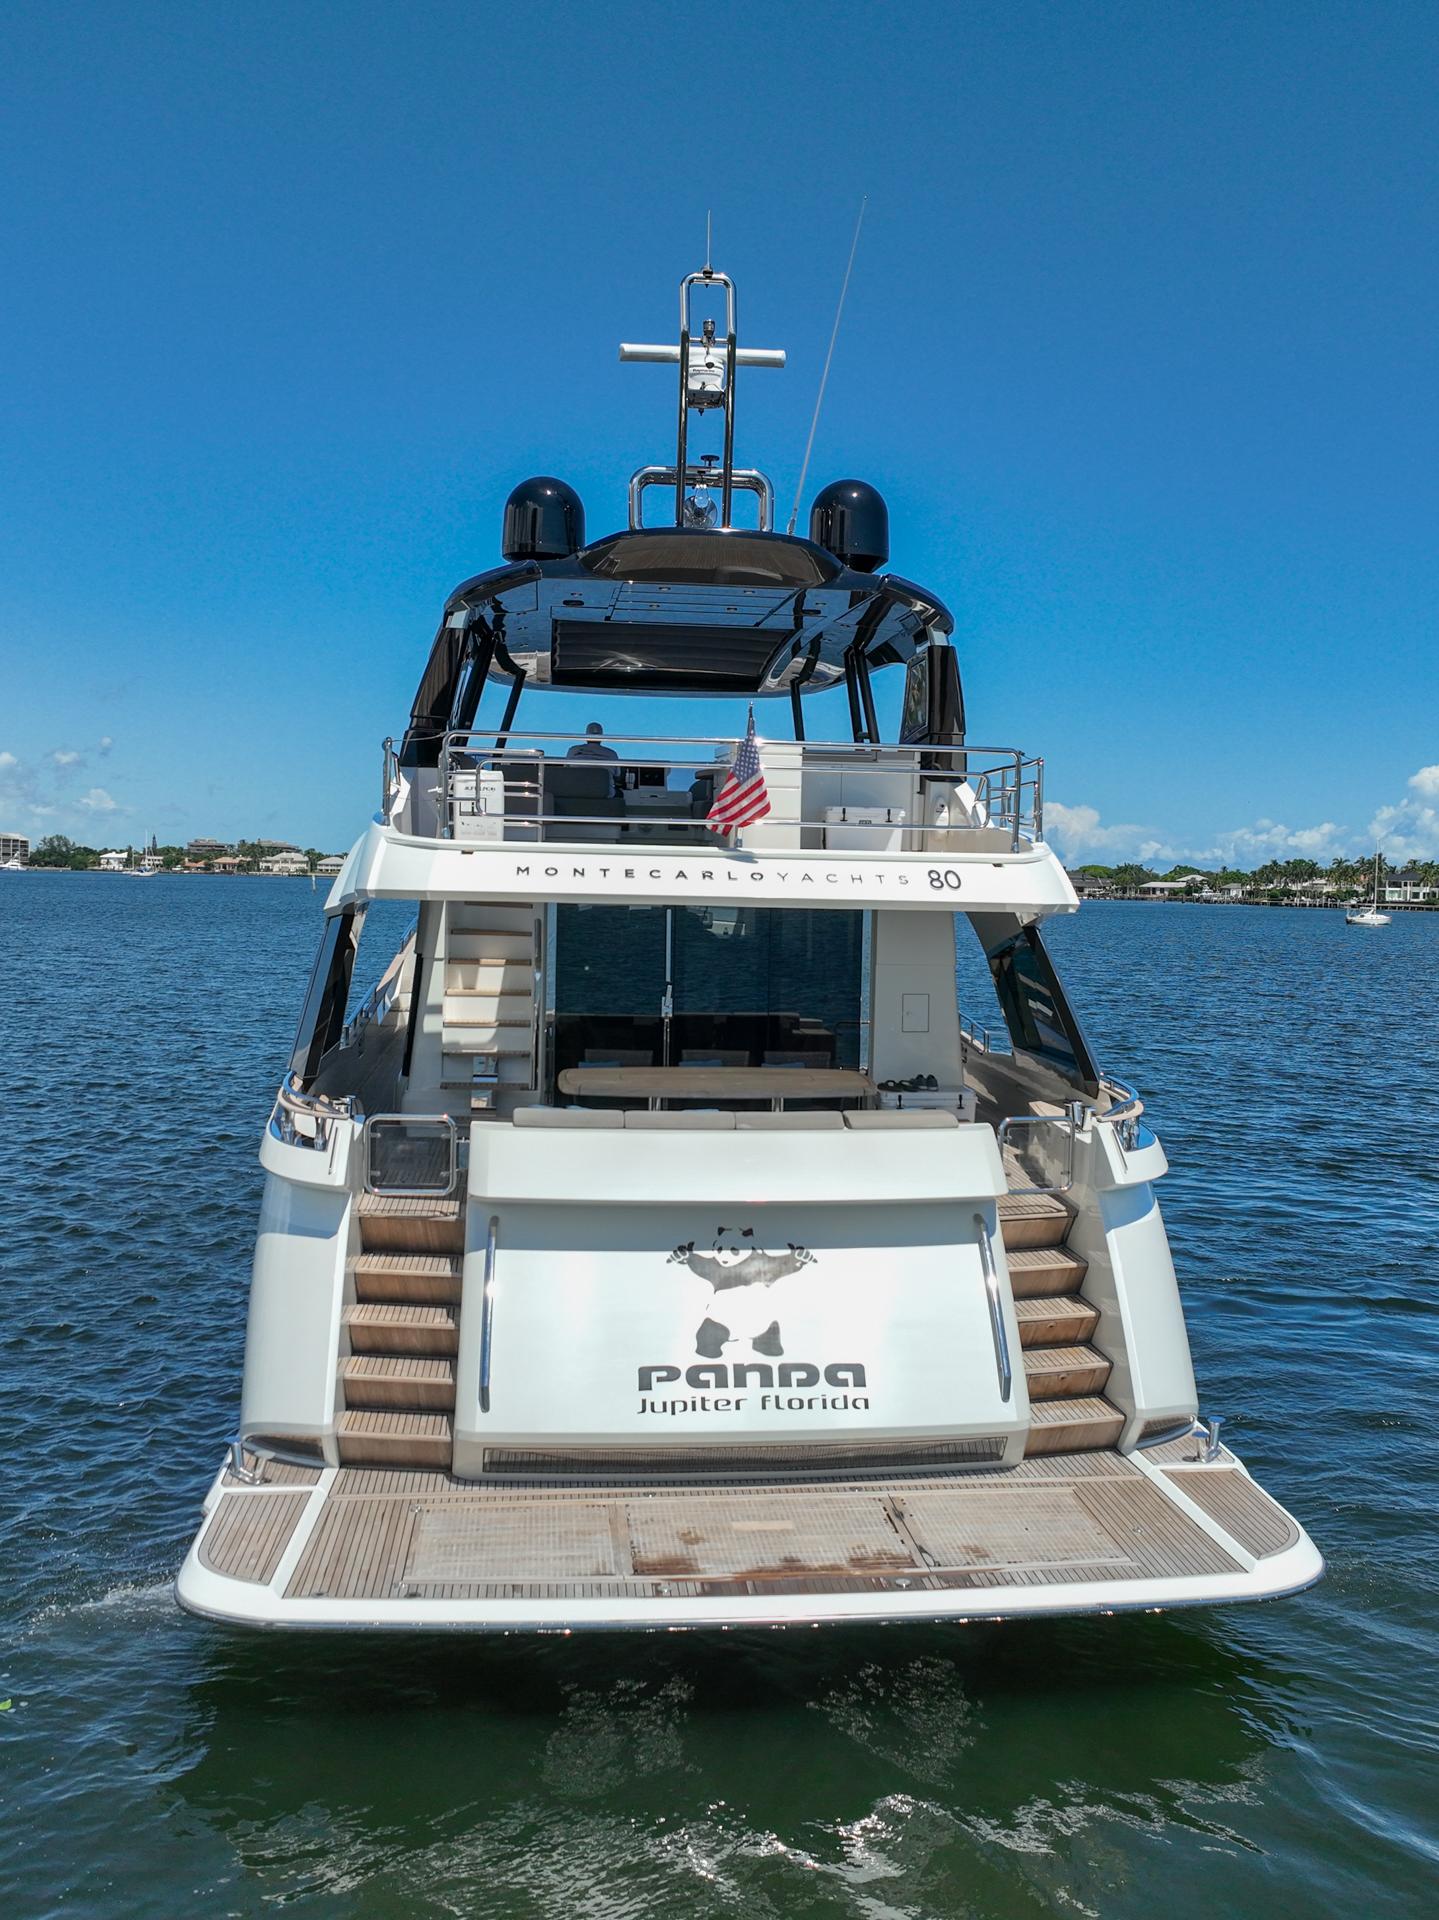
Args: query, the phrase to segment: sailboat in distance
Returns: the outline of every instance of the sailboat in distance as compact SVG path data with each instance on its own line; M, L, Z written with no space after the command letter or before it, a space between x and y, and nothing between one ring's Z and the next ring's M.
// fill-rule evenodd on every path
M1345 925L1373 927L1390 925L1390 916L1379 911L1379 869L1381 856L1376 852L1373 870L1373 895L1371 905L1346 911Z

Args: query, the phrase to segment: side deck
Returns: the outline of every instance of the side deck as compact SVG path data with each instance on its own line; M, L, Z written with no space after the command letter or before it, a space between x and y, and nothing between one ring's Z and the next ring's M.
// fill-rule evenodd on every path
M441 1471L345 1468L316 1471L265 1463L259 1485L247 1486L227 1470L215 1483L206 1524L180 1572L180 1604L207 1617L256 1625L557 1630L803 1624L850 1619L961 1619L1162 1607L1274 1596L1309 1585L1323 1569L1313 1543L1225 1449L1209 1464L1184 1440L1141 1457L1108 1452L1031 1459L1011 1470L761 1483L463 1482Z

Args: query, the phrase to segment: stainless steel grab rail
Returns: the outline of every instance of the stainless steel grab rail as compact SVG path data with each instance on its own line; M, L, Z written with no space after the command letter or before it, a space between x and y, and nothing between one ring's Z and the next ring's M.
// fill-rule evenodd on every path
M1134 1443L1136 1450L1148 1450L1193 1437L1204 1442L1203 1446L1193 1458L1206 1464L1213 1464L1221 1455L1223 1448L1219 1435L1226 1417L1200 1415L1139 1439Z
M1068 1148L1066 1174L1062 1184L1056 1185L1015 1188L1015 1192L1051 1195L1061 1195L1069 1192L1074 1184L1076 1140L1085 1110L1076 1101L1064 1115L1015 1115L1002 1121L997 1130L997 1142L1002 1156L1007 1134L1011 1129L1048 1125L1058 1125L1067 1128Z
M284 1144L324 1150L330 1145L332 1128L338 1121L354 1121L357 1117L354 1095L326 1096L305 1091L295 1084L295 1076L291 1074L278 1090L268 1124L270 1134Z
M997 1269L991 1237L984 1214L976 1212L973 1217L976 1228L994 1346L1001 1401L1007 1403L1011 1396L1013 1380L1012 1365Z
M480 1411L487 1414L490 1410L490 1394L495 1266L499 1217L492 1215L488 1222L483 1277L479 1361L479 1399Z

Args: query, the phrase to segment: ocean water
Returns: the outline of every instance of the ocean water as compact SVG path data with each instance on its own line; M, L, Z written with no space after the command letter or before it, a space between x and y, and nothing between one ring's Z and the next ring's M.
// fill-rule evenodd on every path
M1439 1458L1439 915L1402 915L1384 932L1347 931L1330 912L1094 904L1052 932L1052 949L1105 1063L1140 1086L1173 1165L1163 1191L1206 1409L1228 1415L1233 1445L1321 1543L1329 1577L1310 1593L1268 1606L1040 1624L502 1642L237 1637L178 1614L169 1589L236 1410L261 1127L289 1045L323 901L300 882L0 874L3 1072L0 1578L0 1911L8 1916L515 1916L515 1920L809 1916L1412 1916L1439 1908Z

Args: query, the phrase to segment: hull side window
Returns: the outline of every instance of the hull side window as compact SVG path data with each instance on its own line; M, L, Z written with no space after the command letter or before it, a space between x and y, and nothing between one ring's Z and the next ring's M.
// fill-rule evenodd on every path
M1014 1050L1032 1055L1093 1099L1099 1094L1100 1070L1057 975L1037 927L1027 926L988 953L988 962Z
M343 1034L352 973L365 909L346 909L327 920L309 982L289 1068L304 1088L309 1086L324 1059Z

